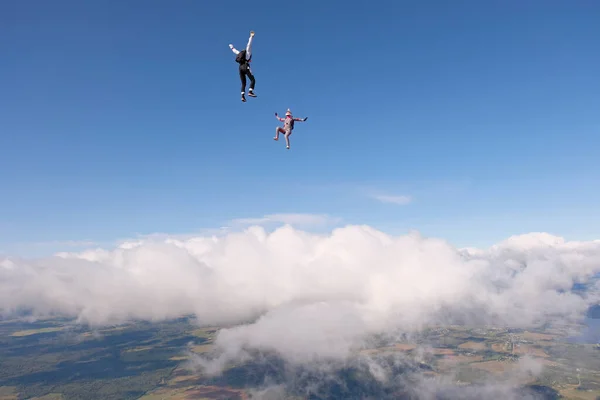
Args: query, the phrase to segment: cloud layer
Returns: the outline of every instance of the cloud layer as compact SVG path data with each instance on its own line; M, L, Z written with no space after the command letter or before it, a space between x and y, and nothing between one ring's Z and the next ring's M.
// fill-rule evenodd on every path
M583 316L589 305L598 300L596 286L584 296L571 290L574 284L585 282L600 271L600 242L566 242L561 238L542 233L512 237L488 249L456 249L441 239L421 237L417 234L394 237L366 226L349 226L337 229L326 235L315 235L286 226L269 233L259 226L219 237L149 238L123 244L112 250L97 249L34 260L0 259L0 312L6 315L26 310L35 314L60 313L78 317L79 321L94 324L116 323L131 318L159 320L192 313L204 325L245 324L222 330L215 343L220 355L215 362L222 365L252 350L274 351L289 362L302 366L317 360L345 360L370 334L409 332L428 324L461 323L485 323L525 327L555 319L574 320Z
M509 324L527 325L554 314L567 317L583 313L591 299L585 299L570 292L572 284L584 281L600 271L600 242L566 242L561 238L542 233L512 237L488 249L456 249L441 239L421 237L417 234L394 237L366 226L350 226L334 230L330 235L314 235L286 226L269 233L258 226L220 237L210 236L181 239L151 238L127 242L112 250L97 249L76 253L60 253L55 257L32 260L0 259L0 310L5 313L28 308L40 313L60 312L78 316L83 321L100 324L129 317L156 319L175 317L183 313L195 313L200 321L207 324L242 321L262 315L255 325L269 324L272 318L298 320L316 318L317 313L328 316L323 319L341 318L356 331L383 330L390 324L396 327L408 327L438 321L441 315L487 321L491 318Z
M380 202L385 203L400 205L406 205L412 202L412 198L410 196L402 195L386 195L381 194L377 195L372 195L372 197Z

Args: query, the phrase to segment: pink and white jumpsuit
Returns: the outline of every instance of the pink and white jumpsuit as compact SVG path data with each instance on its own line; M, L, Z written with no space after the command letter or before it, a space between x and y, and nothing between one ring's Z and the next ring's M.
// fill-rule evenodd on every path
M276 129L276 134L274 138L277 141L279 138L279 134L282 133L284 134L286 141L286 146L288 150L290 147L289 136L291 135L294 128L294 124L296 121L300 122L304 122L308 118L294 118L289 110L288 110L286 114L286 118L280 118L276 112L275 114L276 118L280 121L285 123L283 127L278 126Z

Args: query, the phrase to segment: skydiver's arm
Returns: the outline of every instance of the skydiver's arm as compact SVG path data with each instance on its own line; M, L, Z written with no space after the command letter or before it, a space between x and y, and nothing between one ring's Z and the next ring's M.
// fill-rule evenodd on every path
M246 48L246 59L249 60L251 56L251 49L252 45L253 37L254 36L250 35Z
M237 55L238 53L239 55L239 50L235 49L235 47L231 44L229 44L229 46L233 53Z
M276 119L277 119L281 122L285 121L285 119L279 117L277 112L276 114L275 112Z
M307 117L303 118L294 118L294 121L303 122L305 122L307 119Z

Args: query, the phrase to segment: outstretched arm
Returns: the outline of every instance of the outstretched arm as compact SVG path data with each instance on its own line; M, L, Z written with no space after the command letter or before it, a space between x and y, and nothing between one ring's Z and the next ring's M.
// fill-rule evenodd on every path
M276 119L277 119L281 122L286 121L284 120L286 119L282 118L279 117L277 112L275 113Z
M249 60L252 55L252 39L254 39L254 35L250 34L250 36L248 39L248 43L246 46L246 60Z
M303 118L294 118L294 121L303 122L305 122L307 119L307 117Z
M251 56L252 40L253 42L254 33L255 32L251 31L246 48L246 59L249 60Z
M231 44L229 44L229 46L233 53L237 55L238 53L239 55L239 50L235 49L235 47Z

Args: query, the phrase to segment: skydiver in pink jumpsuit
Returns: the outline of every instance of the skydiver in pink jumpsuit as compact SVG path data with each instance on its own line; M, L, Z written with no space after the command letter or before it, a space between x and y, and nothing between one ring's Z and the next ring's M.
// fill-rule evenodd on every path
M284 134L286 141L286 145L287 149L291 149L290 148L289 136L291 135L294 128L294 124L296 121L303 122L307 120L307 117L303 118L294 118L291 112L289 108L286 113L286 118L280 118L277 112L275 112L275 117L280 121L285 123L283 127L278 126L276 129L276 135L273 139L277 141L279 138L279 134L282 133Z

